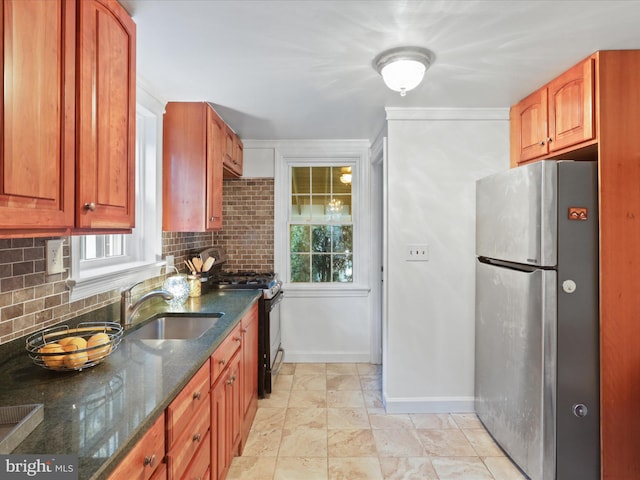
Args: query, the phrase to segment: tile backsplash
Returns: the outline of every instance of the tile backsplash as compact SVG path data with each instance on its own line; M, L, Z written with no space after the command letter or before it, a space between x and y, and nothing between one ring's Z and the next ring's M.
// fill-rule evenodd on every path
M108 291L70 303L68 290L66 286L68 272L51 275L46 275L45 254L45 243L48 238L22 238L18 239L0 239L0 344L119 301L120 297L119 290ZM162 256L174 255L176 264L181 271L185 270L183 261L192 252L214 245L223 246L227 251L229 259L225 269L240 270L273 271L273 213L274 183L272 179L225 179L223 190L223 231L204 233L162 232ZM63 248L64 266L69 267L69 242L67 237ZM148 289L154 288L163 279L159 277L146 282Z

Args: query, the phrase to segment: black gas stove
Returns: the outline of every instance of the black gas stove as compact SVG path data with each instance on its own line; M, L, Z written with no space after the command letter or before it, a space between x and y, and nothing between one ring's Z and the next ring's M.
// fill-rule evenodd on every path
M279 279L277 274L272 272L263 273L249 272L241 272L211 271L208 280L209 285L213 288L224 289L261 289L265 298L272 298L277 295L281 288L282 283Z

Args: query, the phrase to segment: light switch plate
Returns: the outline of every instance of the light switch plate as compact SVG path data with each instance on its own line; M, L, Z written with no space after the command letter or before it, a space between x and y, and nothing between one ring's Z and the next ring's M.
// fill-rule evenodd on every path
M60 239L56 240L46 240L46 272L48 275L60 273L64 272L63 247L64 240Z

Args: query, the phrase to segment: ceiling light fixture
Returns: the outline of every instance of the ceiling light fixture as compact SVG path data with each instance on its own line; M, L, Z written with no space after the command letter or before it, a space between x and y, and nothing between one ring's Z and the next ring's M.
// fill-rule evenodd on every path
M383 52L376 56L372 63L373 67L382 77L386 85L392 90L400 92L400 96L405 96L407 91L412 90L420 84L426 71L434 60L434 54L426 48L418 47L398 47Z

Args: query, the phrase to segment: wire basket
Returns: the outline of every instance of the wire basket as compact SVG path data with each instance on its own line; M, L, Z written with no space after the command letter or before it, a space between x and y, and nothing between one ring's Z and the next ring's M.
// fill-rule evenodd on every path
M35 364L50 370L63 371L78 371L99 364L116 349L123 335L123 329L120 324L112 322L82 322L75 328L69 328L66 324L46 329L32 335L26 339L26 350Z

